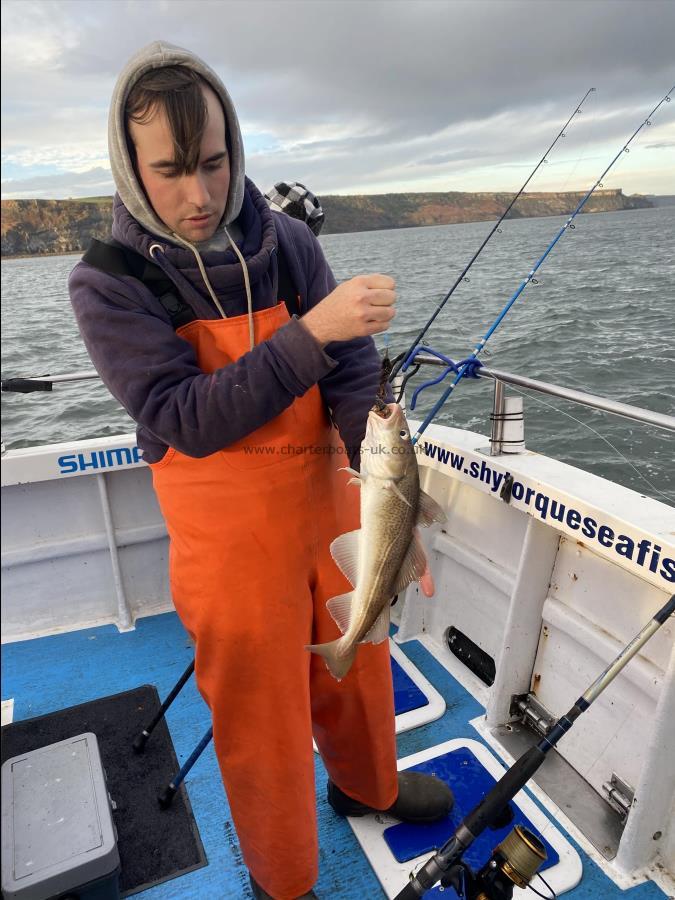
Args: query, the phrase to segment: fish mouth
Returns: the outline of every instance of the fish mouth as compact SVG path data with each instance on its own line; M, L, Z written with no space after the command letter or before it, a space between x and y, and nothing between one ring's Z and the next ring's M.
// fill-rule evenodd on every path
M400 421L402 414L401 407L396 403L386 403L378 398L375 402L370 411L371 415L374 415L375 419L386 422L386 428L394 427L396 423Z
M381 418L386 419L390 418L393 412L392 408L395 404L386 404L383 400L377 397L374 404L371 408L371 412L373 412Z

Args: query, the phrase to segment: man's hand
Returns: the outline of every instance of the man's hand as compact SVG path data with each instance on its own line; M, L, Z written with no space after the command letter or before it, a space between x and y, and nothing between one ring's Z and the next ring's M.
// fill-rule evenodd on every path
M299 320L322 345L335 341L345 341L386 331L395 315L394 306L396 297L394 280L388 276L379 274L357 276L341 284L331 293Z

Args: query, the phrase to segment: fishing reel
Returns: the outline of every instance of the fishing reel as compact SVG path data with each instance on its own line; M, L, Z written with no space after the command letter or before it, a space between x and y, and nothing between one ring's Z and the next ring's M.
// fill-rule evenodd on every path
M518 824L495 849L486 864L476 873L465 863L461 861L451 867L441 879L441 884L445 887L452 887L462 900L512 900L514 887L524 888L528 886L541 897L545 897L529 885L542 864L546 861L547 855L543 844L535 834ZM551 891L550 900L555 900L555 894Z

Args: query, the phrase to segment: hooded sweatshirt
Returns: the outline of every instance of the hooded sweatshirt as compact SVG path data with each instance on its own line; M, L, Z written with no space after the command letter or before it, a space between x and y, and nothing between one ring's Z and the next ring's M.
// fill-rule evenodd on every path
M108 141L112 175L120 198L126 208L137 221L153 234L178 243L183 243L157 216L138 181L128 150L125 117L125 109L128 96L136 82L149 71L157 68L180 65L196 72L213 88L223 108L230 167L230 184L225 211L214 237L196 245L201 249L225 249L230 245L223 227L234 223L240 213L244 195L245 173L244 149L237 114L228 92L216 73L196 55L168 43L157 41L142 49L130 59L120 75L114 89L109 112Z
M282 248L304 312L318 303L337 286L317 240L304 223L272 211L253 183L245 178L242 142L234 107L218 76L195 55L170 45L155 42L135 56L120 75L111 103L109 137L111 163L118 193L113 203L113 238L159 265L200 320L247 314L247 278L253 312L277 305L277 248ZM370 337L321 346L295 316L268 340L258 344L236 361L208 375L200 369L193 347L176 333L164 309L151 291L134 277L109 274L80 261L71 274L69 284L71 300L80 331L93 362L104 383L137 423L138 444L147 463L160 461L169 446L191 457L205 457L226 447L268 423L317 382L356 469L369 411L379 384L380 361ZM126 148L123 111L130 87L149 68L182 64L198 71L220 98L225 113L231 156L232 177L224 215L215 239L196 246L171 233L154 212L138 182ZM231 246L224 227L237 226L239 258Z

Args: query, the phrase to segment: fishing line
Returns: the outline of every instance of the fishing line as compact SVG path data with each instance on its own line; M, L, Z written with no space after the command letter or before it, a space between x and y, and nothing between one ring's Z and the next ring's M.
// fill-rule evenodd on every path
M569 418L588 429L607 444L621 459L625 461L646 484L656 493L663 497L670 502L675 499L675 495L670 496L659 489L650 481L640 471L625 455L604 436L598 431L591 426L567 412L546 401L532 393L528 393L510 384L511 389L522 396L535 401Z
M574 176L582 160L586 162L585 157L589 149L593 136L589 128L589 135L581 149L572 169L568 174L561 189L561 192L565 192L570 182Z
M531 884L528 884L528 888L535 893L539 897L544 899L542 900L557 900L557 894L539 872L536 872L537 876L539 877L546 887L550 892L548 896L543 894L535 889Z
M397 375L403 363L418 344L422 342L425 335L439 314L458 286L466 277L468 272L495 232L499 230L502 223L540 167L547 162L546 158L558 141L566 137L565 130L569 125L574 117L579 114L582 106L587 97L596 89L591 87L586 93L564 125L524 183L490 231L452 286L417 336L407 352L399 355L394 362L389 377L390 382Z
M448 387L431 410L412 439L412 445L416 443L467 372L472 370L479 355L487 342L500 325L518 298L530 282L537 284L537 280L534 276L565 232L576 227L573 222L597 187L602 187L602 180L623 154L629 152L629 146L641 130L646 126L651 125L651 118L663 104L670 101L670 93L675 89L674 85L648 115L646 119L640 124L578 204L576 208L558 232L526 277L495 319L485 334L478 342L471 353L462 364L454 380ZM415 347L410 352L409 357L415 353Z

